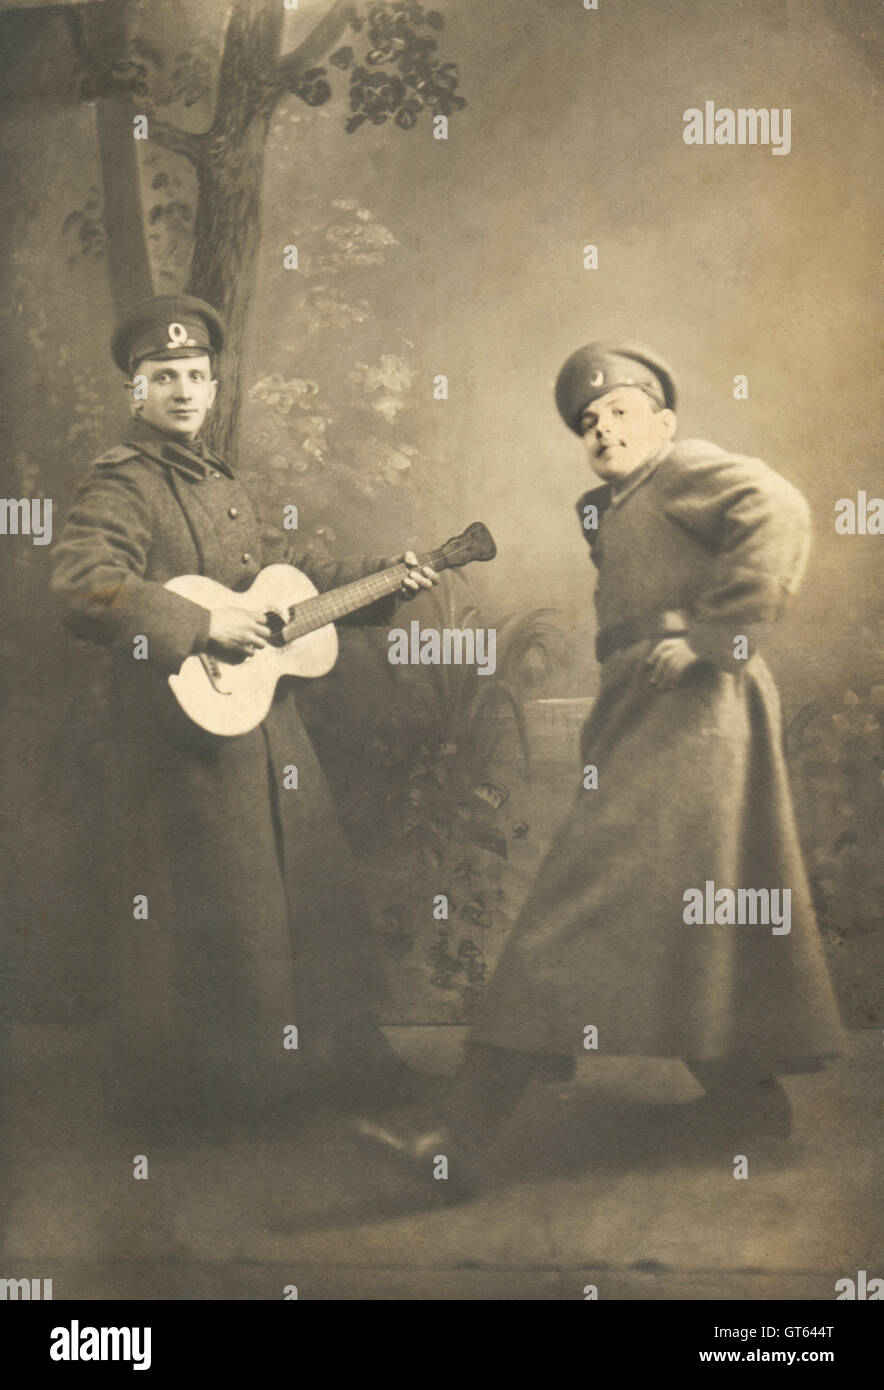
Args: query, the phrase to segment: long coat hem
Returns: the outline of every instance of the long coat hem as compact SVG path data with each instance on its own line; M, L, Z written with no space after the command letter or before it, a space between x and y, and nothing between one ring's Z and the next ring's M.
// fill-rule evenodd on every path
M562 795L572 803L508 939L467 1040L553 1057L583 1055L586 1042L597 1043L590 1055L662 1056L708 1060L749 1057L781 1070L804 1069L843 1051L845 1041L817 927L792 810L777 691L756 642L744 660L736 636L764 633L781 615L805 568L809 530L807 505L794 487L758 460L734 456L701 441L688 441L655 462L617 504L605 488L589 493L600 513L597 528L585 528L586 497L577 509L599 575L595 602L602 631L644 623L653 612L684 611L698 660L670 691L651 686L646 661L657 639L651 636L614 651L603 664L600 688ZM685 895L709 882L719 889L789 890L790 930L775 933L769 925L688 924ZM583 788L583 767L597 767L598 787Z

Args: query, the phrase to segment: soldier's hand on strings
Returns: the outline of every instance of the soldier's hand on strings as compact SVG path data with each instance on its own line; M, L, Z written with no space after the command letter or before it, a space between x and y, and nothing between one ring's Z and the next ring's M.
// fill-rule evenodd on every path
M211 613L208 641L226 655L250 655L255 651L264 647L271 634L270 628L266 625L264 614L232 606L215 609Z
M409 550L400 555L392 557L385 562L386 568L401 564L408 566L409 572L402 582L402 598L411 599L423 589L429 589L439 582L440 575L429 565L420 566L416 554Z
M666 690L673 688L680 681L686 670L699 659L684 637L676 636L661 640L652 650L646 662L650 667L650 683L659 689Z

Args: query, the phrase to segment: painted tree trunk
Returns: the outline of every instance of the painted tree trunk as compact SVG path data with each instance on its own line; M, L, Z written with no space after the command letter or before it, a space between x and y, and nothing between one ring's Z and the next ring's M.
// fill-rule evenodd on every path
M138 157L133 124L134 105L126 95L101 96L96 104L96 123L102 175L105 226L107 234L107 265L115 314L118 318L133 305L154 293L145 233ZM84 31L87 49L95 61L106 63L115 55L121 57L126 53L133 14L131 3L103 5L94 10L90 7L84 9Z
M240 139L220 141L214 149L207 150L198 167L199 201L195 230L195 243L189 290L216 307L226 320L228 332L227 347L221 361L222 388L206 432L210 446L223 456L234 457L242 377L242 353L247 315L255 291L261 235L260 206L265 144L270 113L257 113Z
M234 0L230 12L218 83L217 108L213 128L195 156L200 193L189 289L215 306L228 321L228 345L221 364L224 381L207 433L210 444L223 455L234 455L242 378L242 354L247 314L256 285L260 239L261 192L265 144L273 112L283 93L342 36L348 20L348 9L342 0L335 0L294 51L281 61L280 51L285 15L280 0ZM282 256L282 247L267 249L267 256Z
M115 311L118 317L139 301L153 295L153 284L146 243L138 162L134 137L131 103L124 98L107 97L97 103L96 121L101 164L104 201L104 219L108 240L106 253L111 292Z

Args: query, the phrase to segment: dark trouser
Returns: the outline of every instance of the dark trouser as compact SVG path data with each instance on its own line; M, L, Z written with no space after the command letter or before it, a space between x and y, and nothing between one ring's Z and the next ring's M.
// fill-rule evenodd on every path
M548 1078L551 1070L549 1058L538 1054L517 1052L484 1044L468 1045L448 1102L446 1122L453 1136L465 1149L480 1151L491 1147L533 1080ZM736 1057L708 1061L686 1060L686 1065L711 1097L726 1096L736 1102L755 1095L759 1086L772 1081L772 1072L761 1063Z

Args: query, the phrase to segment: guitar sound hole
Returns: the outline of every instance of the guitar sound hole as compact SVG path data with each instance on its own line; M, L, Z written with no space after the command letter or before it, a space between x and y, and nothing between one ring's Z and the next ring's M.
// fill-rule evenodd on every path
M285 620L281 614L275 611L267 611L264 616L266 625L270 628L271 634L270 641L272 645L278 646L282 645L281 640L279 635L282 631L285 625Z

